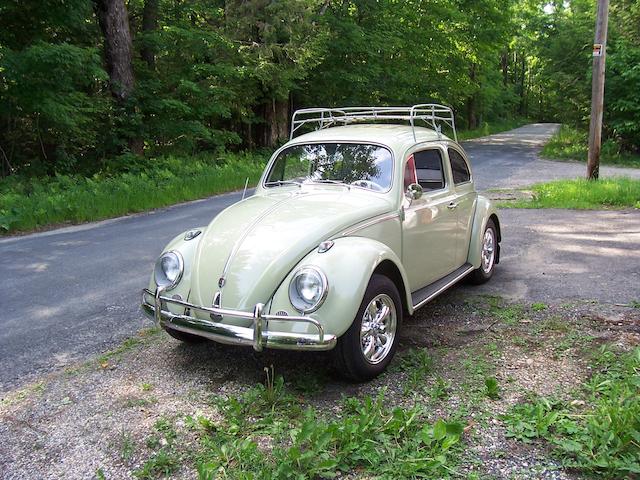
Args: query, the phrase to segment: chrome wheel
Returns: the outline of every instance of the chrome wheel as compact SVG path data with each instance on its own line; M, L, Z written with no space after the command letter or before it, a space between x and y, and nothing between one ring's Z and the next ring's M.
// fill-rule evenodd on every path
M495 239L494 230L491 228L487 228L484 235L482 248L481 259L481 264L482 270L485 274L489 274L493 267L495 259Z
M360 343L363 355L366 361L371 364L377 364L383 361L387 356L393 347L396 332L397 322L397 316L396 307L391 297L385 294L379 294L372 299L364 311L361 324L360 337Z

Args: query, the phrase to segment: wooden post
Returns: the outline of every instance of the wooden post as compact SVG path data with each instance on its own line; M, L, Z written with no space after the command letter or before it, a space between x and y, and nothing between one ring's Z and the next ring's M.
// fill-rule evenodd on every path
M606 46L608 23L608 12L609 0L598 0L594 47L593 48L592 94L592 99L589 138L589 145L587 167L587 179L597 180L599 176L599 169L601 145L605 75L605 66Z

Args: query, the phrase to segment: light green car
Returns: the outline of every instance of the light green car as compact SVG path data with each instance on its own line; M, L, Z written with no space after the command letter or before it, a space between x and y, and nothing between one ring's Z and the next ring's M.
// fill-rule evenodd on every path
M354 380L368 380L380 374L391 361L397 347L402 319L466 276L477 284L490 279L499 260L500 225L495 207L475 190L467 156L459 144L441 133L441 125L456 129L450 108L432 104L409 107L376 107L298 110L292 118L292 139L273 154L253 195L225 209L207 225L180 234L171 241L157 261L148 289L143 292L143 309L172 336L187 343L208 339L223 343L252 346L257 352L265 348L300 350L333 350L338 370ZM294 138L294 134L312 126L318 129ZM431 128L416 126L419 121L425 121Z

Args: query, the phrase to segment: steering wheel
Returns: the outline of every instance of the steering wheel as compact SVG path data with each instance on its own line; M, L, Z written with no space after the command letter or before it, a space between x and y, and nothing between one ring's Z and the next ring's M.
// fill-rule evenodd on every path
M374 191L378 191L379 192L384 191L384 188L378 184L372 181L361 179L351 182L351 185L367 188L368 188Z

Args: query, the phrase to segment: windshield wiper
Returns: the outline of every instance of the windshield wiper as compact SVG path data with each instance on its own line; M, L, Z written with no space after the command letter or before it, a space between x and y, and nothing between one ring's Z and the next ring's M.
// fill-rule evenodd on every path
M314 179L309 181L312 183L324 183L341 185L349 187L350 186L346 183L342 181L330 179Z
M302 186L302 183L296 181L290 180L275 180L277 181L273 181L265 182L264 186L270 186L275 185L279 186L284 185L296 185L300 187Z

